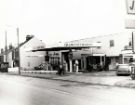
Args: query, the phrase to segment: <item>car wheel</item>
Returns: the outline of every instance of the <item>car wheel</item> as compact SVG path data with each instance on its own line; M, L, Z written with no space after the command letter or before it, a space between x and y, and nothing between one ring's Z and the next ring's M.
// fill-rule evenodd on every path
M116 73L117 76L120 76L120 74Z

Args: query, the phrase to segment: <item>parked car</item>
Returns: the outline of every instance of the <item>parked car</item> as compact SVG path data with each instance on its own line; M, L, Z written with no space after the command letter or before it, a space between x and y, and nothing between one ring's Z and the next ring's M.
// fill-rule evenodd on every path
M128 64L118 64L116 70L116 75L130 75L131 71L131 67L133 67Z
M42 70L46 68L45 64L41 64L38 66L34 67L35 70Z

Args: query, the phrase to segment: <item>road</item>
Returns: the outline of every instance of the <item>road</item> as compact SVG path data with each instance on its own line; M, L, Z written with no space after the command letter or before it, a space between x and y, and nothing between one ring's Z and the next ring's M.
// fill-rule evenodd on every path
M43 79L28 77L18 76L12 75L0 74L0 105L133 105L135 104L134 100L135 96L135 89L123 88L113 87L107 86L89 85L91 84L80 83L61 81Z

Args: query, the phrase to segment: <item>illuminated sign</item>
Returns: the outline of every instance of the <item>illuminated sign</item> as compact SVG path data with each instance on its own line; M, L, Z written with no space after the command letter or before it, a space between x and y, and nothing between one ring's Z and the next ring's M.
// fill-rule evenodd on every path
M131 19L126 19L125 22L125 28L130 29L135 29L135 20Z
M135 14L135 0L126 0L127 2L126 1L127 7L127 13L130 14Z

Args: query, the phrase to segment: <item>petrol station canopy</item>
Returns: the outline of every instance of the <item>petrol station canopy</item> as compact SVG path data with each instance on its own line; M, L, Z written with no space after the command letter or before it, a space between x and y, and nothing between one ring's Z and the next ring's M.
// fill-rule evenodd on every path
M33 52L40 51L55 51L68 50L74 50L72 49L77 50L86 49L98 47L99 46L57 46L59 47L55 47L45 48L32 50Z

